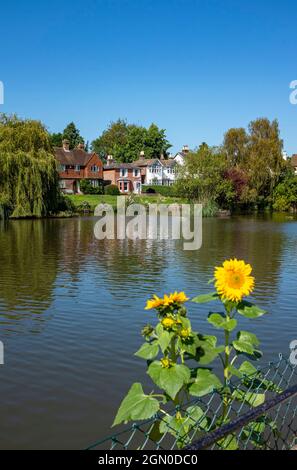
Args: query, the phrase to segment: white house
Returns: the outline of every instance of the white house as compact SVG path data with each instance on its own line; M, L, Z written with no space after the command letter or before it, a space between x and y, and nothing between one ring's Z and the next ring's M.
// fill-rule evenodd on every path
M188 145L184 145L181 151L180 151L172 158L180 165L184 165L187 154L190 152L189 147Z
M141 152L140 159L132 163L137 167L141 168L142 184L149 185L164 185L168 186L174 184L176 177L176 170L177 162L173 159L165 160L164 158L156 159L145 159L144 152Z

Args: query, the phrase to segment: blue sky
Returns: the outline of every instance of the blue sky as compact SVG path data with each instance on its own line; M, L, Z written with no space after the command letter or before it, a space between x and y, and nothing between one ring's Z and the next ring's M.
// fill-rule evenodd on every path
M5 85L5 102L0 111L41 119L53 133L62 130L69 121L74 121L85 138L90 141L97 137L112 119L125 118L130 122L147 125L153 122L166 129L174 151L186 143L193 147L205 141L212 145L220 144L228 127L245 127L251 119L262 116L278 119L286 150L290 153L297 152L297 107L289 103L289 83L297 78L297 55L296 2L292 0L73 0L19 1L1 2L0 10L1 32L0 65L0 79Z

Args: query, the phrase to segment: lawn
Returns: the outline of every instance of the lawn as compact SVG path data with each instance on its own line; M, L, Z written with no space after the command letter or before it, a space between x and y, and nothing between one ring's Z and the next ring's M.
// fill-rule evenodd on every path
M75 205L77 207L81 206L83 202L87 202L90 206L93 211L98 204L110 204L114 208L116 208L117 202L117 196L107 195L70 195L68 196ZM166 204L181 203L186 203L185 199L174 197L167 197L155 194L156 195L134 195L132 201L136 203L147 205L149 204L160 203Z

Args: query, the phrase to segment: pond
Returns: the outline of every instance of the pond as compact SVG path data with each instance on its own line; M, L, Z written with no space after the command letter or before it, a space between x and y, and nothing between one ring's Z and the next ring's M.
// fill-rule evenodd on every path
M92 233L96 219L91 217L70 219L9 221L0 223L0 339L4 344L5 364L0 367L1 402L0 445L1 449L81 449L108 434L118 405L132 383L138 380L150 387L143 362L132 355L143 342L139 332L142 326L153 319L153 313L144 311L145 300L152 294L183 290L191 297L209 291L208 280L213 277L213 267L229 257L243 258L253 265L256 280L255 301L270 314L253 321L242 319L241 327L255 332L262 342L263 364L278 357L279 352L289 355L289 343L297 337L297 222L289 217L276 215L272 217L238 217L226 219L203 219L203 247L197 251L184 251L181 241L97 241ZM214 332L206 320L208 307L188 304L193 325L198 331Z

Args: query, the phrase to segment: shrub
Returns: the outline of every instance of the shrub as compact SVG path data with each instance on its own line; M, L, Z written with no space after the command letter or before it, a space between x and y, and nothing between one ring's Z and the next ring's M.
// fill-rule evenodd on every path
M119 189L117 185L109 184L111 185L106 186L105 189L105 194L108 195L120 195L120 193Z
M142 186L142 192L148 194L156 194L156 193L166 197L166 196L171 197L177 196L177 192L175 186L168 186L152 185Z
M83 193L84 194L88 195L88 194L92 195L93 194L103 194L104 192L103 186L101 183L100 185L96 187L92 186L91 181L89 180L81 180L80 184L80 188Z
M69 197L62 193L61 192L58 201L56 212L67 212L74 213L75 211L75 206L71 199Z

